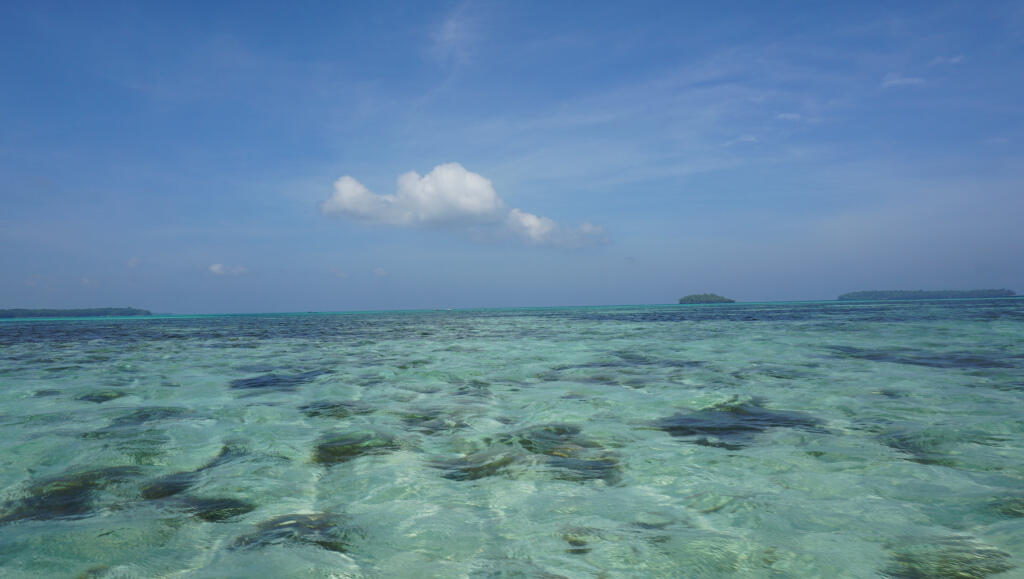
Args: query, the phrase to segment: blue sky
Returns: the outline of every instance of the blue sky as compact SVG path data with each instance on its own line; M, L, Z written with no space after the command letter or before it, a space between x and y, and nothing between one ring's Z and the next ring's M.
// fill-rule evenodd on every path
M350 3L2 3L0 16L0 307L134 306L175 313L666 303L686 294L712 291L742 300L829 299L850 290L1006 287L1024 292L1024 2L734 3L633 2L627 3L479 2Z

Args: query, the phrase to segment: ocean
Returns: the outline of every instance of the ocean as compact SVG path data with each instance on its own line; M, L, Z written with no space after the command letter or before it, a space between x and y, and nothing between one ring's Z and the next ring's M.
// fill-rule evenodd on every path
M0 321L0 577L1023 577L1024 556L1024 299L899 302L826 302L154 317Z

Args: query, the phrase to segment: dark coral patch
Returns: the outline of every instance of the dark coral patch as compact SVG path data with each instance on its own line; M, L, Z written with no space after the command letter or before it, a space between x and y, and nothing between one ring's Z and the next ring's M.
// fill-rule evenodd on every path
M244 450L231 445L224 445L218 455L199 468L192 471L182 471L163 476L152 481L141 488L142 497L149 500L165 498L179 494L189 489L198 482L203 472L213 468L244 455Z
M318 463L328 465L338 464L352 460L361 456L381 454L397 450L401 447L394 438L382 433L374 431L361 431L326 435L319 440L315 448L313 460Z
M83 401L87 401L97 403L101 403L127 396L126 392L115 390L104 390L90 393L77 397L76 400Z
M223 522L248 513L256 508L254 504L235 499L225 498L201 498L189 497L182 500L181 506L192 515L207 522Z
M492 446L487 450L457 458L435 461L432 466L444 470L443 477L453 480L475 480L508 472L515 464L527 468L540 466L552 478L580 483L590 481L601 480L608 484L618 484L620 477L620 467L617 457L607 451L599 444L582 436L580 426L565 424L545 424L521 430L487 441Z
M891 562L883 571L884 575L896 579L982 579L1015 568L1008 553L965 536L947 536L945 537L931 537L920 540L913 540L905 544L889 547L893 549Z
M971 369L1014 368L1014 364L998 357L985 353L957 352L949 352L945 353L897 349L872 350L847 346L832 346L827 348L840 357L854 358L871 361L895 363L936 368L957 369Z
M236 538L230 549L255 549L276 545L302 543L315 545L328 550L344 553L349 550L354 539L360 535L359 531L350 525L340 516L321 513L316 514L301 514L281 516L261 523L255 532Z
M799 412L770 410L762 407L758 400L745 403L730 402L694 412L686 413L677 413L654 423L654 428L664 431L675 437L698 437L693 442L703 445L735 449L741 448L751 443L756 435L774 428L795 428L819 432L824 432L821 428L823 421L805 413Z
M179 418L186 413L186 409L174 407L147 407L137 409L126 415L117 418L109 425L114 428L138 426L149 422L163 420Z
M314 370L292 374L267 374L259 376L232 380L229 385L230 389L251 390L292 391L302 384L310 382L318 376L328 373L324 370Z
M404 425L408 428L429 435L460 429L469 426L466 422L453 417L443 410L422 410L403 413L401 415L401 419Z
M442 477L452 480L463 481L476 480L496 475L502 472L516 461L516 453L507 452L481 452L457 458L432 462L434 467L443 470Z
M129 481L139 476L142 472L139 468L131 466L119 466L62 475L38 481L28 486L26 497L4 504L6 513L0 516L0 523L13 522L23 520L44 520L85 517L92 513L93 498L96 491Z
M317 401L304 405L299 408L306 416L315 417L335 418L342 419L354 415L370 413L374 410L364 403L353 401L334 401L325 400L321 401Z

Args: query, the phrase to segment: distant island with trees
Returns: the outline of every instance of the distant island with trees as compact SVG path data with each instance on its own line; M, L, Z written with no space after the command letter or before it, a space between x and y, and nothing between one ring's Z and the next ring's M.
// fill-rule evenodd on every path
M997 298L1015 297L1016 293L1012 290L1004 289L978 289L972 290L880 290L860 291L842 294L837 299L842 301L859 300L919 300L932 299Z
M692 294L678 299L678 304L702 304L725 303L735 303L735 300L711 293L707 293L703 294Z
M152 311L136 308L83 308L79 309L6 309L0 310L0 318L43 318L66 317L95 317L118 316L147 316L152 315Z

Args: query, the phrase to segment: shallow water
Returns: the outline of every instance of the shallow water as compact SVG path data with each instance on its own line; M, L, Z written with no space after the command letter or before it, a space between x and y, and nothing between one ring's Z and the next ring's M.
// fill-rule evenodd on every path
M759 304L12 321L0 321L0 575L7 577L295 576L412 577L1019 577L1024 576L1024 299L962 301Z

